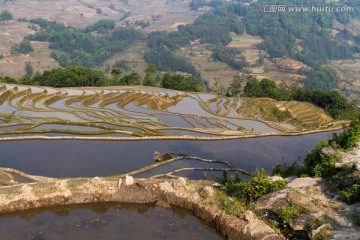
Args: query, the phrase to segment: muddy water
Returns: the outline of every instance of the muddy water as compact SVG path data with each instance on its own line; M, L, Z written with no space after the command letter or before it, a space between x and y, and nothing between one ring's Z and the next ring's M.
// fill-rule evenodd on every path
M13 214L0 215L0 233L1 239L28 239L45 240L49 239L54 240L75 239L100 240L104 239L108 240L129 239L167 239L171 240L182 239L193 239L202 240L223 239L215 229L197 219L191 212L179 208L167 209L156 208L147 205L91 204L93 205L66 206L27 211Z
M55 177L83 177L106 176L130 172L154 163L152 158L155 151L184 153L205 158L226 160L230 162L236 167L252 171L258 168L265 168L269 173L276 163L283 161L289 163L296 161L299 157L303 159L319 140L330 138L331 133L318 133L309 135L280 137L281 136L230 140L216 141L167 140L129 141L97 141L75 140L54 140L50 141L42 140L17 141L13 142L0 142L0 166L14 168L31 174ZM197 166L197 162L186 161L182 164L177 164L176 168L192 167Z

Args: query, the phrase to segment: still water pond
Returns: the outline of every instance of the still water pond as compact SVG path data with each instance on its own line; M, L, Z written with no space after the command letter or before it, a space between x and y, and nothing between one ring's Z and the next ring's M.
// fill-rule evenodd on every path
M219 239L223 239L216 230L198 219L189 211L179 208L165 209L157 208L147 205L91 204L93 205L67 206L36 210L24 211L20 213L6 214L0 215L0 233L1 239L24 239L45 240L50 239L54 240L77 239L97 240L142 239L167 239L171 240L182 239L212 240Z
M319 133L310 135L286 137L269 137L229 140L218 141L162 140L134 141L96 141L74 140L55 140L51 141L39 140L7 142L0 142L0 166L18 169L30 174L54 177L82 177L107 176L130 172L154 163L152 158L155 151L163 153L168 152L185 153L204 158L226 160L230 162L237 167L252 171L258 168L265 168L269 173L276 163L283 161L290 163L296 161L299 157L303 159L308 152L313 148L318 141L330 138L331 133ZM174 168L192 167L197 163L190 161L183 161L174 165ZM154 173L161 173L160 169Z

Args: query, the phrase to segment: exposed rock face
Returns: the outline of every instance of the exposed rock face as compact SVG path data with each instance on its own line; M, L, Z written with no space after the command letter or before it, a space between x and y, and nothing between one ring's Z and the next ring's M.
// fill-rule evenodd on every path
M329 229L332 227L328 224L324 224L322 225L316 229L312 231L310 235L311 239L312 239L318 234L322 231L321 230L325 229Z
M289 194L291 190L287 189L283 190L265 195L259 198L255 204L255 209L257 210L264 209L279 210L286 207L290 205Z
M354 170L359 171L360 171L360 143L359 143L357 148L353 149L351 152L341 153L342 161L343 162L339 163L340 166L338 167L347 166L352 166Z
M288 186L289 187L295 189L303 189L319 186L321 185L321 178L317 178L303 177L305 178L301 178L289 179Z
M121 180L115 179L105 179L97 177L92 179L59 180L51 182L26 184L10 187L6 187L0 188L0 212L7 212L57 205L78 204L85 203L108 202L135 203L156 203L157 206L166 208L173 205L185 208L191 210L200 218L210 223L218 229L223 235L232 240L257 240L262 239L271 240L286 239L278 234L261 220L252 212L248 211L240 218L226 214L225 212L218 208L216 204L211 205L205 204L204 200L200 195L197 190L201 185L207 195L214 195L214 190L210 182L200 181L190 184L187 183L185 179L175 180L141 180L127 177Z
M289 225L295 230L309 230L309 228L316 219L327 224L328 219L332 219L331 222L335 221L337 226L336 231L328 227L327 227L332 239L360 239L360 232L358 228L352 224L349 218L351 211L360 211L360 210L353 206L350 206L333 198L333 196L328 193L325 181L319 178L305 178L288 178L288 189L275 192L260 197L255 204L255 210L263 209L275 211L291 206L296 206L312 213L310 214L303 214L293 220ZM324 224L322 228L314 229L309 234L313 237L328 225Z
M279 239L279 240L286 239L282 236L280 236L274 233L273 229L272 229L262 221L251 211L247 211L243 216L243 220L247 223L244 229L243 233L244 235L244 239ZM243 239L243 238L236 238L239 239Z
M294 230L305 230L307 226L316 220L322 218L323 214L324 213L313 213L311 214L303 214L296 218L292 221L290 223L291 228Z

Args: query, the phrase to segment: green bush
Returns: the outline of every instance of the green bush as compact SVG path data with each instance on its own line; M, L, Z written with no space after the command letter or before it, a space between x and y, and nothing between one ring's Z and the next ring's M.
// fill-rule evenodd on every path
M275 181L271 180L269 176L266 174L264 170L260 171L258 171L250 180L247 184L246 188L245 189L247 197L250 200L254 200L266 194L280 190L285 188L286 184L286 180L281 180Z
M341 195L344 200L349 203L352 203L360 201L360 182L355 182L348 187L341 191Z
M350 125L342 134L334 136L333 141L340 145L342 148L347 150L356 147L358 143L360 140L360 120L353 120Z
M286 188L286 181L284 180L273 181L265 172L264 170L260 171L257 171L255 175L247 182L230 180L232 181L225 182L225 186L227 187L227 192L229 195L245 201L252 201L266 194L280 190Z
M323 148L329 147L329 145L327 141L323 140L318 143L315 149L311 150L308 154L305 159L305 173L313 177L329 177L333 176L336 172L335 163L339 161L340 161L340 157L335 153L334 154L328 153L330 154L324 154L322 151Z
M276 213L281 220L283 225L286 226L295 218L299 216L301 214L295 206L288 206L288 207L280 209L281 210L276 211Z
M24 39L20 44L16 44L12 46L11 51L12 54L19 54L17 53L26 54L32 52L33 52L33 47L31 45L30 41L26 39Z
M11 13L7 10L5 10L1 12L0 15L0 21L6 20L10 20L14 18L13 17L12 13Z

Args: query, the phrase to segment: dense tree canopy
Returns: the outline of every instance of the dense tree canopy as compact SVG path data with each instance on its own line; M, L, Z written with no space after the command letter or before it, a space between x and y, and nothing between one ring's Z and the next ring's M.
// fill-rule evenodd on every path
M78 87L87 86L104 86L106 81L106 77L100 70L92 69L86 69L82 67L76 66L72 66L65 68L56 68L49 71L45 71L44 73L40 74L38 73L33 76L31 80L34 84L45 86L58 87L71 87L80 86Z
M135 29L119 28L121 27L115 28L115 23L110 20L101 20L83 30L70 27L55 22L39 18L29 21L32 23L39 25L41 28L36 34L28 36L26 39L40 41L46 41L50 42L49 47L53 50L51 56L59 62L62 67L73 65L76 65L86 67L93 67L102 65L106 59L110 58L111 56L128 48L142 38L142 33ZM102 34L96 37L89 33L95 31Z
M0 82L3 83L7 83L14 84L18 83L16 79L8 76L0 76Z
M180 74L166 73L162 74L158 72L155 65L149 64L145 69L145 76L143 80L139 73L134 70L126 73L121 69L117 68L111 69L111 77L109 78L101 71L96 69L77 66L72 66L65 68L56 68L49 71L45 71L42 73L37 73L33 76L25 75L21 78L19 82L15 79L7 76L3 77L0 76L0 82L7 83L12 83L14 84L19 83L25 85L35 85L56 87L65 87L104 86L144 85L145 86L157 86L177 90L199 92L203 91L199 80L191 76L185 76Z
M331 116L336 119L352 119L356 118L359 110L354 104L350 102L336 90L327 91L319 89L312 89L302 88L294 85L289 87L285 85L277 86L273 80L265 78L260 81L258 81L255 77L249 76L245 78L247 82L243 90L244 96L251 97L266 97L281 101L288 100L286 101L292 100L312 103L313 104L322 108ZM232 93L236 91L236 89L231 89L231 87L236 87L240 85L235 81L239 81L238 79L234 79L234 83L232 84L228 92Z
M172 89L184 91L203 92L204 91L201 86L200 81L195 78L191 76L184 76L179 74L175 74L165 73L162 78L162 87L170 89Z
M331 59L344 59L351 58L357 52L359 52L359 47L341 39L334 39L331 35L329 29L333 28L333 24L335 20L342 22L346 21L351 17L350 13L337 13L329 11L310 11L294 12L288 11L272 13L258 11L262 7L270 5L300 6L298 0L260 0L247 7L241 4L230 6L238 15L243 17L245 25L246 31L252 35L260 35L265 40L259 47L268 52L271 57L277 57L288 56L299 60L310 66L318 66ZM340 3L335 2L329 3L322 0L305 0L301 2L301 6L305 7L340 6L346 2Z
M33 47L31 45L30 41L26 39L24 39L20 44L16 44L12 46L11 52L12 54L16 54L20 53L25 54L29 53L33 51Z
M213 58L214 60L226 63L231 67L236 70L241 70L248 65L248 64L245 58L240 50L236 48L232 48L220 46L214 46L216 47L212 48L213 52Z
M146 52L144 56L145 59L148 63L155 64L159 70L164 71L170 71L175 72L177 71L189 73L196 77L200 77L200 74L189 61L185 58L181 56L176 54L169 49L164 47L162 47L155 49L151 49Z
M115 22L112 20L102 19L104 20L101 20L92 25L85 28L84 32L87 33L95 31L100 33L104 33L109 30L111 30L115 28Z
M307 78L305 82L305 87L310 89L314 89L331 90L337 87L337 85L339 82L339 78L336 73L332 68L328 67L322 67L320 68L311 70L307 72L306 71Z

